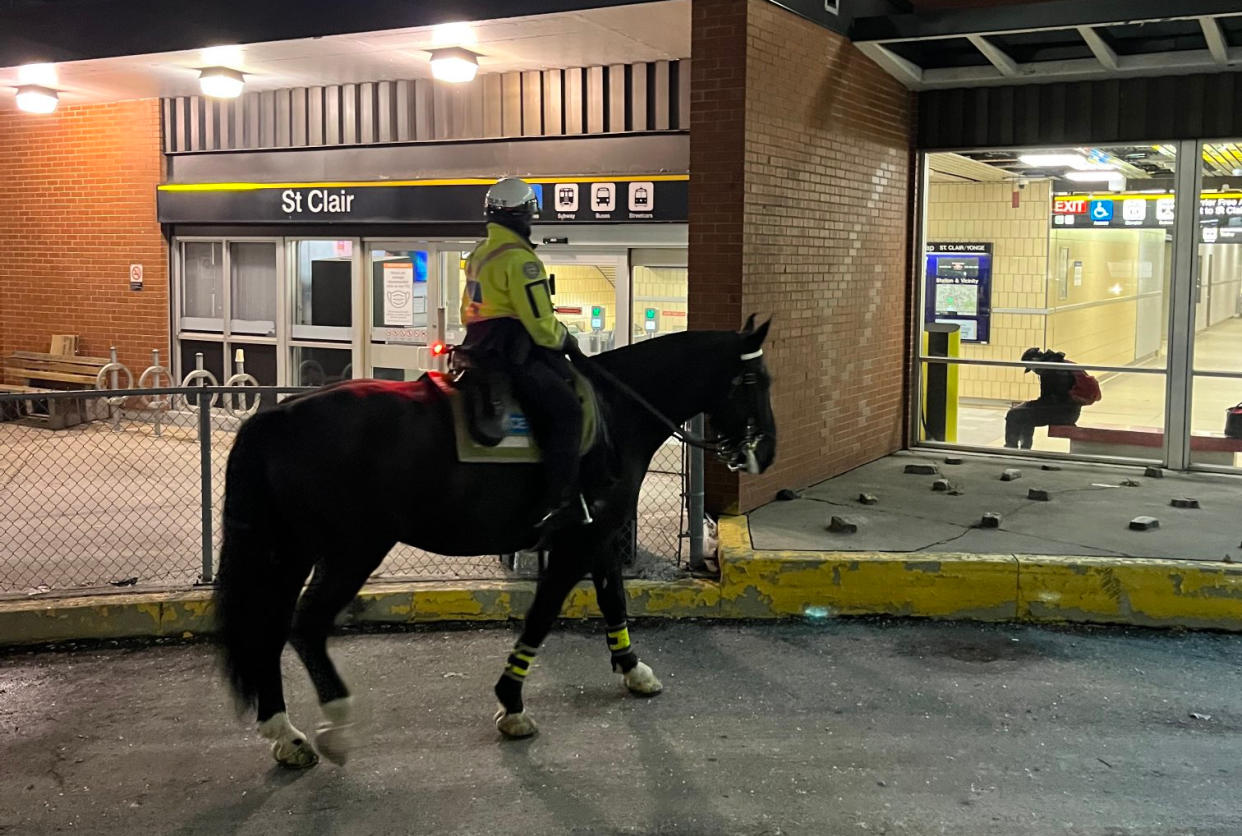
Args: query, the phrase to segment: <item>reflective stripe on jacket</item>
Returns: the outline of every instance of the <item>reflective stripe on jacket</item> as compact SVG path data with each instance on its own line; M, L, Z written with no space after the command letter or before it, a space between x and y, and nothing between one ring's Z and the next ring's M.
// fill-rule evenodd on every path
M567 332L565 326L555 318L547 272L529 242L515 232L497 224L487 224L487 239L468 256L466 271L467 280L461 303L461 322L466 325L495 318L515 318L521 321L537 345L552 349L561 349Z

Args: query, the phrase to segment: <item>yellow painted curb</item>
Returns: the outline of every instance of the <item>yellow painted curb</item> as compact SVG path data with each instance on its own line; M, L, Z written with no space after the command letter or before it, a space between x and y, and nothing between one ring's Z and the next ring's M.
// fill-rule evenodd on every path
M159 592L0 601L0 646L17 646L77 640L172 637L188 638L213 631L211 590L173 593ZM402 624L467 621L500 621L521 618L533 600L535 585L532 581L382 583L366 586L340 617L340 624ZM626 582L628 614L637 617L710 617L716 614L720 600L718 583L704 580L686 579L666 582L635 580ZM572 590L561 613L564 618L599 617L593 586L584 583Z
M991 620L1003 619L1219 629L1242 632L1242 566L1202 561L1075 556L854 553L754 550L746 517L725 517L719 526L722 590L721 616L756 618L802 615L814 616L872 614Z
M1242 630L1242 566L1191 561L1088 557L1054 557L1011 554L990 555L859 553L754 550L746 517L723 517L719 525L720 580L627 581L628 612L633 617L762 619L846 615L887 615L957 619L1095 623ZM188 592L115 594L70 598L0 601L0 647L74 640L193 636L213 630L210 590ZM534 581L380 583L366 587L342 615L340 623L356 625L508 620L522 617L534 598ZM593 586L583 583L571 591L561 616L580 619L599 616Z

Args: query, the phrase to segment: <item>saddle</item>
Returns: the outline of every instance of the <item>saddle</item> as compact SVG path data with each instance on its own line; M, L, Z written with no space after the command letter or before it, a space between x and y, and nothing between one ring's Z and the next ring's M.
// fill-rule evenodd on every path
M422 379L449 402L452 412L459 460L463 462L514 463L533 463L541 461L542 456L519 404L513 394L508 375L499 370L470 362L468 356L454 354L455 375L447 375L436 372L426 372ZM583 412L583 428L580 451L584 456L601 436L600 415L593 386L577 369L573 369L574 384Z

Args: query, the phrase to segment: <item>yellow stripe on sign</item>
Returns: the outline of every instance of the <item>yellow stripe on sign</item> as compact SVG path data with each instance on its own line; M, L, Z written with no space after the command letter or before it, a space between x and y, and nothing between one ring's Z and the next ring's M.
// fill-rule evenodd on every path
M251 191L281 189L334 188L423 187L454 186L489 186L495 183L495 178L460 178L456 179L433 179L411 180L261 183L249 182L190 183L164 184L157 186L157 190L167 192L194 192ZM541 184L615 182L665 182L688 181L689 174L661 174L657 175L642 175L575 177L545 177L525 178L528 183Z

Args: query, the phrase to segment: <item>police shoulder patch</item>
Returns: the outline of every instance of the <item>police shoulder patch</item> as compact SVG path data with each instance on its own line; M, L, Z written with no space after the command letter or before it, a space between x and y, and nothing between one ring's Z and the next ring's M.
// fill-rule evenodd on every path
M542 271L540 264L536 261L529 261L523 264L522 269L525 276L529 279L538 279Z

